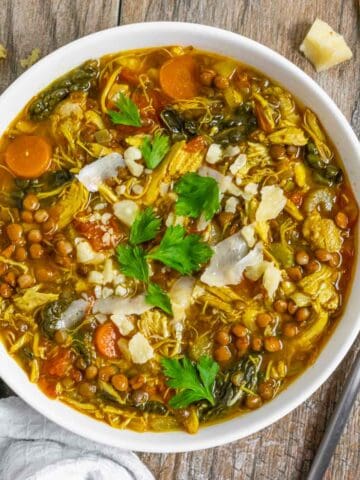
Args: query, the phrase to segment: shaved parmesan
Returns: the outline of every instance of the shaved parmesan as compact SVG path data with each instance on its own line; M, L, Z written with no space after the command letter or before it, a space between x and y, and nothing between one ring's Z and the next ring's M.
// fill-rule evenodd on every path
M236 175L238 171L244 167L246 165L247 157L245 154L241 154L237 156L234 161L230 166L229 168L230 172L234 175Z
M115 152L100 158L82 168L76 176L81 183L86 187L88 191L93 192L98 191L99 185L103 183L106 179L117 176L117 172L118 168L125 165L123 158L120 154Z
M134 325L132 321L131 321L129 317L119 314L115 314L110 316L111 320L115 323L119 330L122 335L127 336L134 329Z
M272 185L263 187L261 191L261 201L258 208L256 212L256 220L259 222L270 220L276 218L281 212L285 206L287 201L282 189L276 185Z
M239 196L241 194L241 190L234 184L232 180L233 180L231 176L225 176L216 170L209 167L201 167L197 173L202 176L214 178L218 182L219 186L220 192L223 193L227 192L235 196Z
M264 288L265 288L270 299L273 299L275 293L278 288L280 283L282 279L281 271L271 262L266 261L262 261L256 265L254 265L246 269L245 276L249 279L253 281L257 281L262 275L263 277L262 281Z
M94 251L91 246L90 243L83 239L80 239L76 245L77 259L78 263L91 264L98 264L102 263L105 259L105 255L103 253Z
M112 296L105 299L100 299L95 302L93 308L93 314L102 313L110 315L114 315L119 314L124 316L129 315L135 314L139 315L152 308L152 306L146 303L144 293L135 297L129 298L124 298L116 296Z
M231 196L226 200L224 210L226 212L232 213L236 213L236 208L239 202L239 200L235 197Z
M128 346L133 362L139 364L144 364L154 356L154 352L153 349L148 341L142 333L136 333L129 342Z
M173 317L175 322L183 322L186 316L186 309L190 306L195 279L191 277L180 277L173 285L170 290L169 294L171 302L173 313Z
M251 224L244 226L241 230L241 234L250 248L251 248L255 245L256 241L255 229L253 224Z
M139 209L138 205L134 201L130 200L121 200L113 205L113 211L115 216L126 225L131 226L134 221Z
M211 286L215 286L220 287L228 285L236 285L241 281L244 270L249 266L255 265L263 261L262 244L259 242L254 249L249 251L248 247L241 234L237 233L218 243L214 248L214 254L211 259L209 266L205 270L201 277L201 281Z
M68 329L72 328L83 319L89 306L89 302L83 299L74 300L62 314L57 324L57 329Z
M263 275L263 285L267 292L270 299L273 299L275 293L282 279L281 271L278 268L277 269L271 261L267 266Z

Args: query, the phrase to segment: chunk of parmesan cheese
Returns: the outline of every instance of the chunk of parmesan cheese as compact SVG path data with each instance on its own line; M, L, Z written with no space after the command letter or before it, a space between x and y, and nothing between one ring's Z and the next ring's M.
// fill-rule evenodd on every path
M236 285L241 281L244 270L248 267L263 262L262 245L260 241L255 248L249 251L247 244L240 233L236 233L215 245L214 252L209 265L205 270L201 277L201 281L211 286L215 286L220 287L228 285Z
M112 177L116 177L118 168L124 166L124 161L122 156L118 153L111 153L111 154L104 156L89 164L82 168L76 176L81 183L86 187L88 191L93 192L98 191L99 186L107 179Z
M249 224L241 228L240 232L243 237L250 248L251 248L255 245L256 241L255 228L253 224Z
M88 241L81 239L76 243L77 260L79 263L90 264L99 264L104 262L105 258L104 254L100 252L95 252Z
M267 292L269 298L273 299L275 293L278 288L280 283L282 279L281 271L271 262L263 261L255 265L251 266L246 269L245 276L249 279L253 281L257 281L263 275L262 282L264 287Z
M113 205L113 210L114 214L120 221L129 226L131 226L134 221L139 209L138 205L134 201L130 200L121 200Z
M94 302L93 309L93 314L100 313L109 315L113 315L118 314L125 316L134 314L139 315L152 308L154 308L146 302L144 293L137 296L130 298L124 298L116 296L111 296L105 299L100 299Z
M261 191L261 201L258 208L256 212L256 220L259 222L270 220L276 218L281 212L285 206L287 201L282 189L276 185L272 185L263 187Z
M173 313L174 322L181 322L185 319L186 315L186 309L190 306L195 279L191 277L180 277L172 286L169 292Z
M246 165L247 157L245 154L239 154L235 159L233 163L231 164L229 168L230 172L234 175L236 175L239 170L240 170Z
M134 325L130 318L126 316L119 314L115 314L110 316L111 319L115 324L118 328L121 334L125 336L129 335L134 328Z
M153 349L148 341L142 333L136 333L129 342L128 346L133 362L137 364L144 364L154 356L154 352Z
M302 43L300 49L315 67L318 72L326 70L342 62L352 58L352 52L341 35L336 32L325 22L319 19L316 19Z
M206 155L206 159L207 163L211 164L215 164L221 160L222 158L222 150L221 145L214 143L210 145Z
M142 156L140 149L136 147L132 146L128 148L127 148L124 153L124 159L125 163L131 174L137 177L141 176L144 170L144 166L136 162L136 160L140 160Z

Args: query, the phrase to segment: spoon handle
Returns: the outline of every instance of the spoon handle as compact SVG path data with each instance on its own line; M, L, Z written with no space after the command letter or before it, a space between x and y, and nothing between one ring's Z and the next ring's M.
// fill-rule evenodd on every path
M327 469L346 423L360 387L360 350L349 374L337 405L333 414L328 424L323 437L314 458L308 475L307 480L321 480Z

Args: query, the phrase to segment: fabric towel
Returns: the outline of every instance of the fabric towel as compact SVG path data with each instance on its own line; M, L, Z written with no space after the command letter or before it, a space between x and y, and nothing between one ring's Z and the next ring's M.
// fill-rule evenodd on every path
M83 438L64 429L50 421L30 407L18 397L10 397L0 400L0 480L7 480L151 480L155 478L134 453L103 445Z

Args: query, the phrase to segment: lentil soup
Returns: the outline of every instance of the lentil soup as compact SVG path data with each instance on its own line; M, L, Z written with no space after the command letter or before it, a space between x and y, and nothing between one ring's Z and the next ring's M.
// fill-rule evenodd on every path
M312 363L341 314L350 280L355 248L354 233L359 211L335 150L314 113L297 102L289 92L260 73L236 61L189 47L174 46L118 53L86 62L53 83L31 100L0 140L0 334L9 352L45 394L115 427L144 431L182 430L195 434L200 425L221 420L256 409L273 398Z

